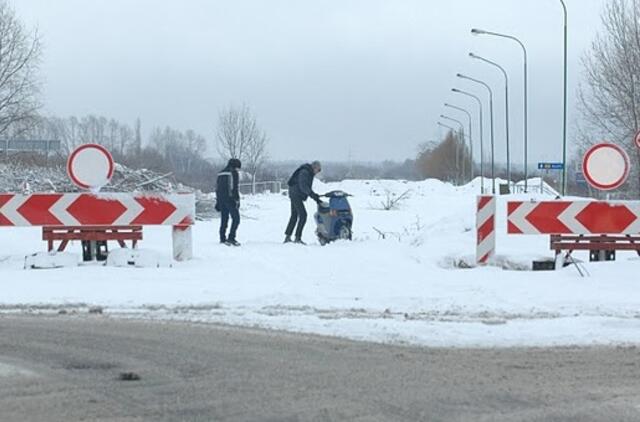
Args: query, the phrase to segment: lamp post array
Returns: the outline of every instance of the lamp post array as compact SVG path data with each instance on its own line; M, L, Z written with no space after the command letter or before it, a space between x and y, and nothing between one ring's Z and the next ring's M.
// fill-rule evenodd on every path
M460 126L459 131L449 125L439 122L438 123L439 126L449 130L453 133L460 133L463 139L463 144L465 141L464 126L461 122L457 120L444 115L439 116L443 119L455 122ZM459 143L456 143L455 166L456 170L460 169L460 152ZM464 167L462 167L461 178L459 174L456 175L456 181L458 184L462 178L463 181L464 177Z
M563 163L561 192L564 197L567 193L567 126L568 104L568 8L565 0L559 0L562 7L563 15L563 27L564 31L563 50L563 112L562 135L562 163ZM525 193L528 189L528 95L528 75L527 50L523 42L518 38L512 35L479 29L472 29L472 34L477 35L485 35L505 38L514 41L519 44L522 49L524 57L524 177L524 183Z
M467 110L461 107L447 103L445 103L444 106L451 109L459 111L465 114L468 118L468 140L469 146L470 164L469 179L473 180L474 177L473 150L472 121L471 113ZM465 164L466 162L466 153L465 156Z
M480 168L481 190L483 194L485 193L484 174L484 140L483 117L483 104L481 99L476 95L469 92L465 91L455 88L450 91L474 99L477 103L479 107L480 150ZM474 156L472 151L472 168L475 162L473 158Z
M529 124L528 119L529 115L528 84L528 52L524 43L514 35L474 28L471 33L478 36L491 36L511 40L519 45L523 53L523 76L524 80L523 87L524 92L523 99L523 155L524 177L524 193L528 192L529 152ZM559 0L562 7L564 22L564 57L563 76L564 82L563 105L562 144L562 182L561 191L563 196L567 194L567 126L568 104L568 10L566 0ZM507 174L508 182L512 183L512 170L510 130L509 89L509 75L503 66L491 60L473 53L468 53L472 59L479 60L499 69L504 76L505 84L505 115ZM456 74L460 78L465 79L485 87L489 93L489 98L491 133L491 166L492 190L494 194L496 190L495 171L495 149L493 103L493 93L490 86L484 81L466 76L462 74ZM479 106L480 140L480 174L482 182L482 190L484 194L484 165L483 126L483 102L478 96L472 93L454 88L453 92L475 99ZM475 164L470 123L469 130L471 157L471 177L473 180ZM466 109L446 103L445 106L465 113L472 122L471 113Z
M456 150L458 158L458 162L461 167L462 180L464 180L466 176L466 161L465 154L460 154L460 149L458 145ZM456 123L460 126L460 132L463 138L463 145L466 145L466 137L464 131L464 124L459 120L448 116L443 114L444 115L440 115L440 118Z
M477 55L473 53L469 53L469 56L474 59L479 60L499 69L502 73L504 77L505 81L505 119L506 147L507 171L507 180L510 185L511 182L511 163L510 144L509 113L509 80L508 75L505 69L501 66L493 61Z
M498 37L508 39L514 41L519 44L523 51L524 65L524 100L523 108L524 116L523 120L524 130L524 137L523 141L524 145L524 189L526 193L528 190L528 116L528 55L527 50L523 42L516 37L511 35L474 28L470 31L474 35L484 35Z
M459 78L470 81L485 87L489 94L490 123L491 163L492 194L496 194L495 166L495 149L494 126L493 95L493 91L490 86L486 83L478 79L467 76L463 74L458 73L456 76Z

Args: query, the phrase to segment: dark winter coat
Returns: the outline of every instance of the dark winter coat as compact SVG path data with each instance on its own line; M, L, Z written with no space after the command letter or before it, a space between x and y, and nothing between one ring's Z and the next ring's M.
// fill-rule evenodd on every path
M228 166L218 173L216 189L216 198L218 203L230 204L233 203L238 204L240 199L238 187L239 181L239 175L237 170Z
M307 198L310 197L317 201L320 197L312 190L312 186L315 175L311 164L304 164L295 171L289 180L288 184L290 197L306 201Z

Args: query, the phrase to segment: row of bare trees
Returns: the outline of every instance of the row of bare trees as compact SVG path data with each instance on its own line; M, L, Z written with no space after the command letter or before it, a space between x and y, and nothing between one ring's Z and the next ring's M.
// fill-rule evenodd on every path
M38 116L31 119L31 125L27 128L22 128L16 133L10 136L15 139L26 139L57 140L61 142L65 153L80 145L87 143L98 143L121 155L140 152L142 146L141 123L138 118L134 125L124 124L114 119L110 119L103 116L89 115L81 117L72 116L67 118Z
M102 116L89 115L80 117L73 116L65 118L37 116L30 119L30 125L22 128L11 136L16 139L60 140L65 154L84 143L98 143L108 148L120 162L132 166L172 172L183 182L200 187L214 179L214 168L219 166L212 157L207 157L209 143L205 137L192 130L181 131L168 126L163 128L153 128L144 142L139 118L132 125ZM256 118L246 105L241 108L230 107L220 112L217 133L217 145L219 154L224 161L230 158L240 158L244 163L244 170L255 178L258 172L262 169L267 158L268 137L258 127Z

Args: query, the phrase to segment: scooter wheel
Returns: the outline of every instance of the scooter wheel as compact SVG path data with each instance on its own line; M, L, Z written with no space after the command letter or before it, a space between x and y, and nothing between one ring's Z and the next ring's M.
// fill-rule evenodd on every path
M346 226L343 226L340 230L338 234L338 237L343 240L351 240L352 238L352 233L350 228Z

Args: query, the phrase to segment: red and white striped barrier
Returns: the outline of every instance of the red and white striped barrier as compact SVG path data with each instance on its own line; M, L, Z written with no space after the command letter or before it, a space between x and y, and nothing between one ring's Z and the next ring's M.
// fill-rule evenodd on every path
M495 254L496 246L495 219L496 220L497 201L495 196L479 196L477 200L477 218L476 222L477 234L477 246L476 255L477 263L481 265L486 265Z
M640 234L640 201L611 202L605 201L554 201L532 202L508 202L508 234L529 234L533 235L548 234L575 234L579 235L600 234L621 234L625 235Z
M193 194L155 195L115 193L111 194L68 193L70 194L33 194L29 195L11 194L0 194L0 226L80 226L84 225L101 226L128 225L169 225L173 226L193 224L195 213L195 198Z
M195 220L195 196L191 194L149 194L108 193L98 194L83 193L53 194L23 194L0 194L0 226L107 226L154 225L173 226L174 256L178 261L192 258L191 227Z

